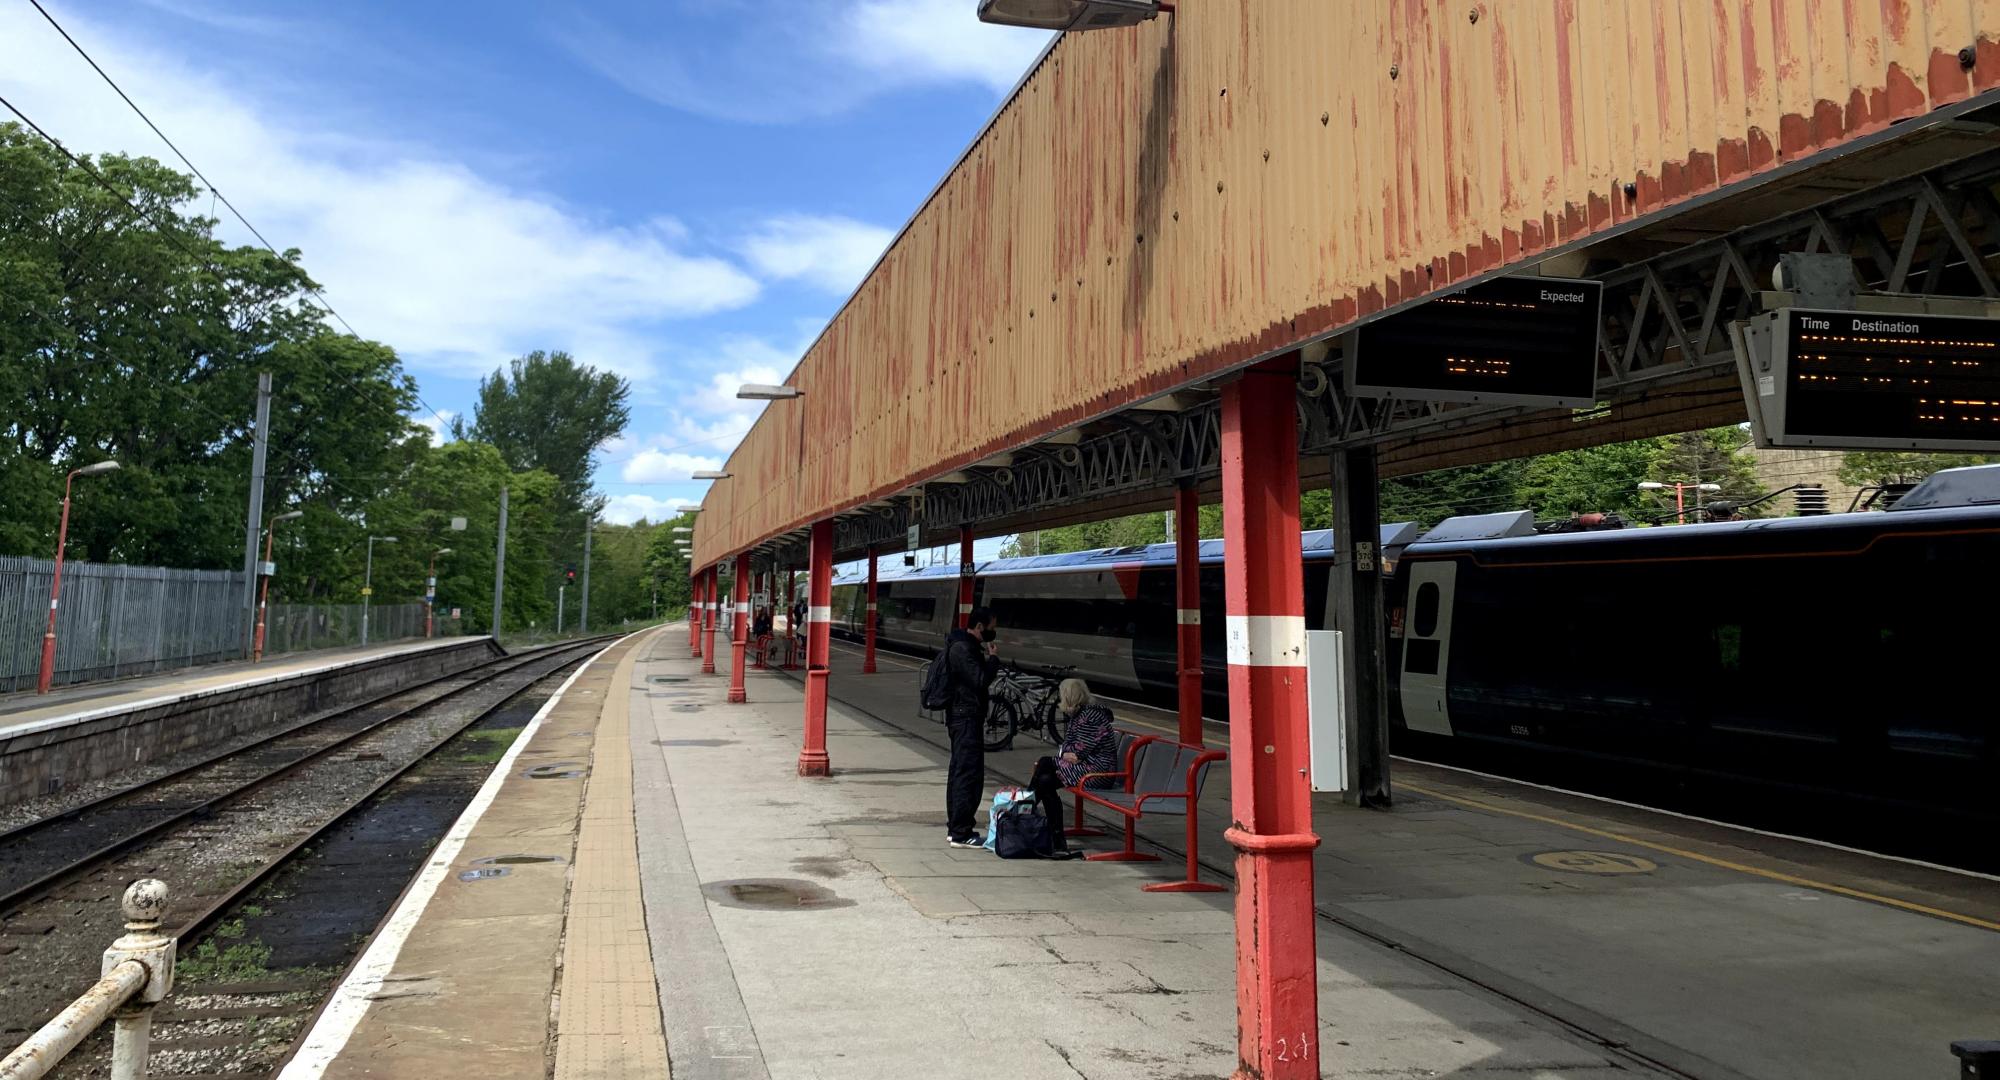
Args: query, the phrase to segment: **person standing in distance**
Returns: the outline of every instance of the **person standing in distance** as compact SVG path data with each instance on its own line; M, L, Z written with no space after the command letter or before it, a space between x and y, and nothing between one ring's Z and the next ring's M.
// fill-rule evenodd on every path
M947 722L950 744L950 760L945 791L949 844L954 847L983 848L983 840L974 832L975 816L983 789L984 750L983 723L989 704L989 688L998 671L996 620L989 608L977 607L970 612L966 628L954 628L948 636L943 655L949 688Z

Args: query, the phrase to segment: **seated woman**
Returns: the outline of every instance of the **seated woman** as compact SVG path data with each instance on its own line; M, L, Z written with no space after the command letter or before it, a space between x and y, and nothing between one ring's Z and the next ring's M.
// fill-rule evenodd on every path
M1120 766L1116 756L1116 739L1109 710L1095 701L1083 680L1072 678L1062 681L1058 691L1058 701L1067 723L1067 734L1062 743L1056 768L1065 787L1074 787L1085 775L1117 771ZM1089 787L1112 787L1118 782L1113 778L1100 777L1089 781Z

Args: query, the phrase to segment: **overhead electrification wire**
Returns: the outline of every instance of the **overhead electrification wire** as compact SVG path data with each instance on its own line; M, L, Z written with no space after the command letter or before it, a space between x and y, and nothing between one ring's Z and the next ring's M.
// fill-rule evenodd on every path
M172 140L38 0L28 1L59 34L207 188L214 197L272 254L283 258L282 254L187 156ZM330 303L319 288L308 288L307 294L354 338L362 337ZM451 425L442 414L419 395L415 396L419 405L435 417L444 431ZM37 127L37 131L54 144L54 139ZM8 106L17 116L21 115L18 110Z

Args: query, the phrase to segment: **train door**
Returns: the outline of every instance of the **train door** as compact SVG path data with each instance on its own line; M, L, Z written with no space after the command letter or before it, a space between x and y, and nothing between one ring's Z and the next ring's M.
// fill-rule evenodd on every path
M1404 722L1410 730L1441 735L1452 735L1447 699L1447 683L1456 563L1449 560L1405 562L1409 577L1400 691Z

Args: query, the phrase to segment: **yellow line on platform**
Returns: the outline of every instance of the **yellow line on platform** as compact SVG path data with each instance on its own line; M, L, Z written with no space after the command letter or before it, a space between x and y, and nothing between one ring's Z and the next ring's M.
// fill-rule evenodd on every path
M2000 923L1882 895L1744 864L1584 825L1545 815L1512 809L1431 789L1405 781L1398 785L1404 789L1471 808L1542 823L1621 843L1632 845L1734 871L1775 881L1870 902L1993 931L2000 931Z

